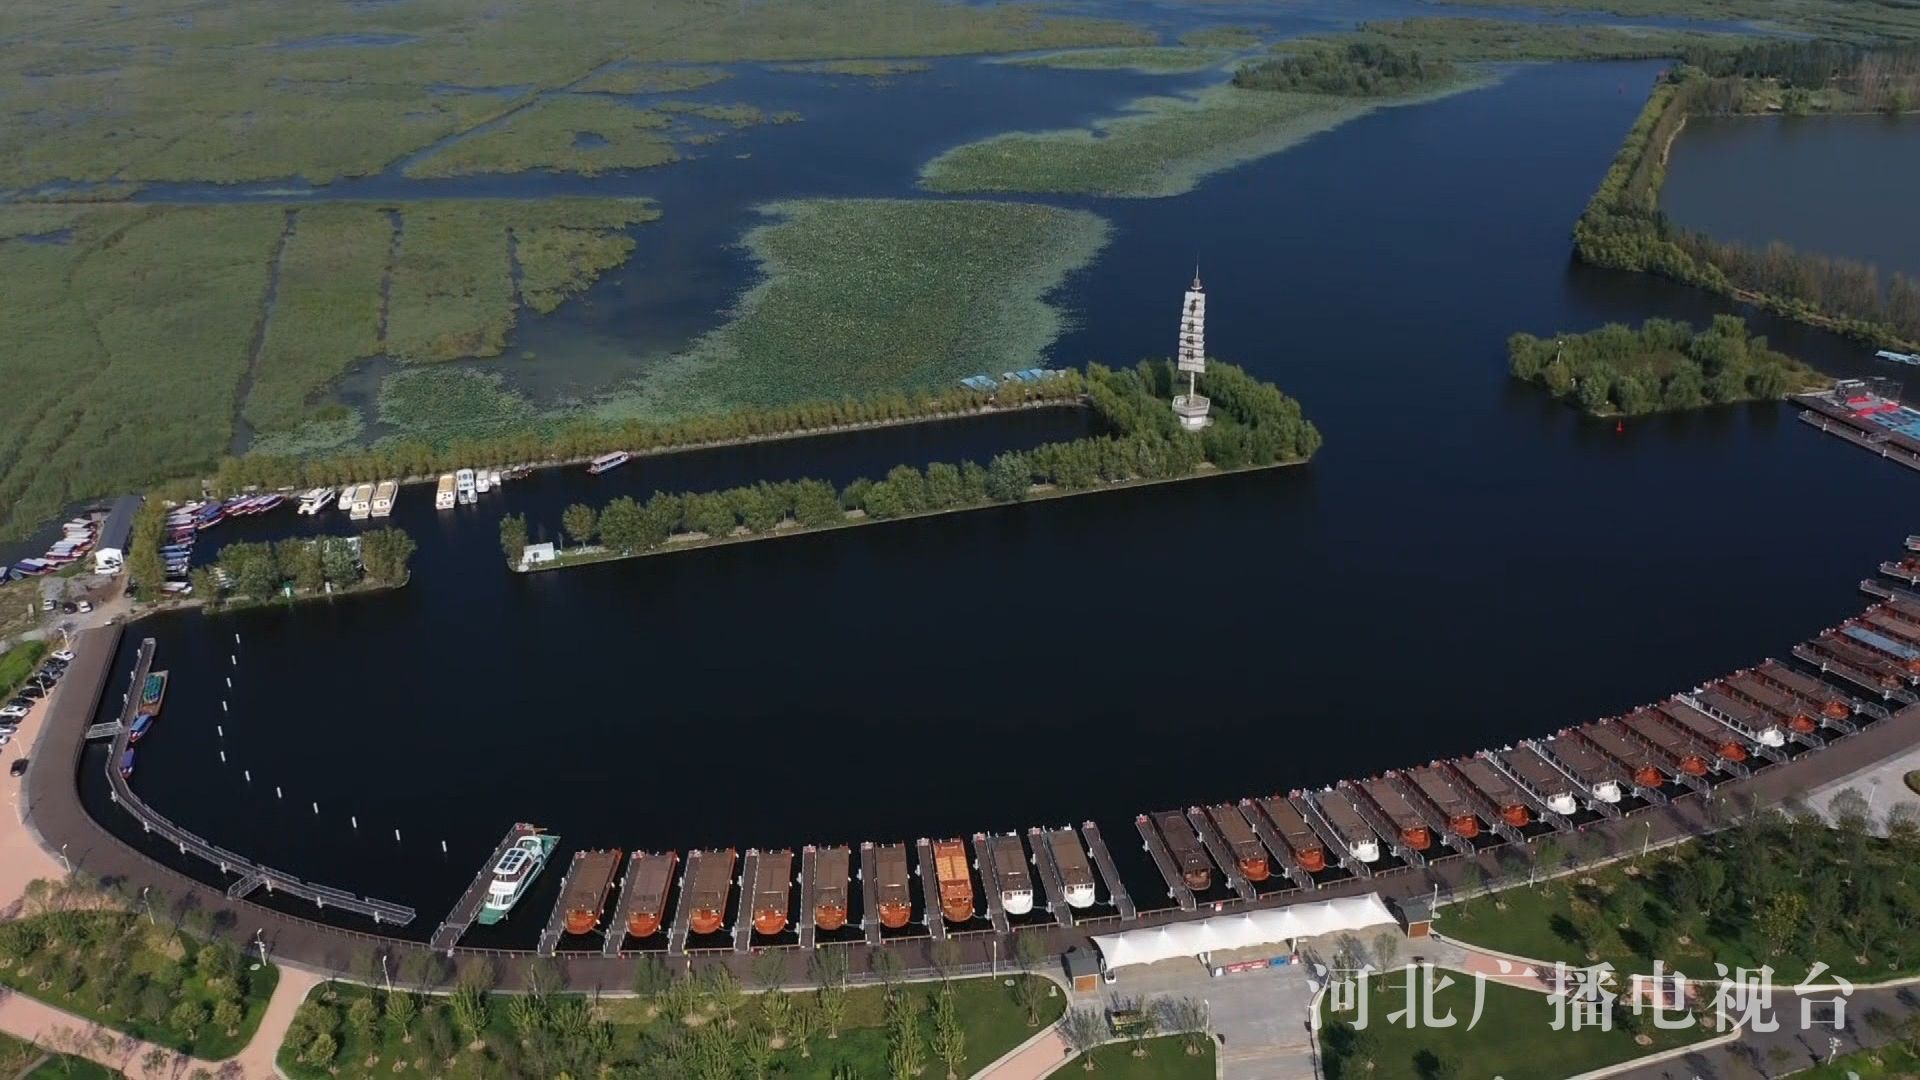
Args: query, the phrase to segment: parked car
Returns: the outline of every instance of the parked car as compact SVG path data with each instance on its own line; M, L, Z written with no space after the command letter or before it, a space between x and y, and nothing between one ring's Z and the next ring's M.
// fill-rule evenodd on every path
M41 610L44 612L50 612L54 610L55 604L54 600L50 598L43 598L41 602Z
M93 611L93 605L88 599L82 599L76 603L78 611L82 613L87 613Z
M66 614L72 614L76 613L78 609L75 603L70 601L62 604L61 607L62 612Z
M74 654L69 650L62 649L52 652L48 659L52 662L57 662L63 664L70 663L74 658Z

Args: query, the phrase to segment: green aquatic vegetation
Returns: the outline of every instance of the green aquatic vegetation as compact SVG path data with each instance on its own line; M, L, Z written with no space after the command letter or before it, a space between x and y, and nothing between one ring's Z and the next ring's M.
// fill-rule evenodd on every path
M656 103L653 107L664 113L689 115L738 128L750 127L766 122L768 117L762 110L750 104L742 103L726 104L670 100Z
M603 272L623 263L636 245L632 237L623 232L550 226L514 229L515 255L521 270L520 296L528 307L541 314L555 310L566 297L585 288Z
M248 447L248 453L273 457L306 458L340 450L359 441L364 431L364 422L359 411L336 405L322 408L316 415L295 427L258 436Z
M1409 103L1473 88L1492 76L1464 75L1426 92L1394 98L1361 98L1214 87L1190 95L1146 97L1132 101L1121 115L1096 121L1090 128L1008 133L950 149L923 168L922 186L943 193L1027 192L1074 193L1134 197L1159 197L1183 194L1208 174L1278 152L1384 105Z
M378 398L378 416L381 423L402 432L405 436L433 442L459 437L481 436L532 427L538 417L537 411L522 397L505 388L501 375L447 367L395 373L383 381Z
M1066 317L1043 298L1105 246L1107 225L1091 213L1026 204L906 200L812 200L763 206L771 220L749 231L744 242L758 262L764 278L737 301L728 323L704 337L685 355L666 362L640 386L601 405L601 416L659 415L746 405L771 405L896 389L940 389L967 375L1034 366L1066 324Z
M656 64L644 65L622 64L599 72L574 87L576 91L629 95L693 90L730 78L732 74L719 67Z
M1180 44L1191 47L1205 48L1246 49L1260 44L1267 32L1265 28L1256 26L1215 26L1195 29L1180 36Z
M771 70L792 73L847 76L883 80L906 74L920 73L932 69L927 61L888 59L842 59L797 63L767 65Z
M309 399L358 359L378 354L383 280L394 239L397 215L364 204L325 204L291 210L290 232L280 255L277 285L250 391L242 407L243 416L257 431L295 427L305 416Z
M1311 43L1293 46L1279 56L1237 70L1232 85L1245 89L1314 93L1358 97L1388 97L1402 95L1456 78L1455 67L1447 60L1426 58L1418 49L1402 49L1386 44L1351 41L1340 44Z
M1213 47L1167 46L1137 47L1056 51L998 62L1018 65L1080 70L1129 70L1151 74L1175 74L1197 72L1222 63L1232 55L1232 50Z
M608 170L645 168L670 163L679 157L665 131L672 121L663 111L640 109L619 101L588 95L569 94L548 96L493 125L448 144L410 164L405 171L409 177L442 177L484 173L511 173L539 169L593 176Z
M394 263L388 303L386 353L400 360L429 361L496 355L504 349L506 335L514 321L514 290L505 236L507 223L484 204L437 202L408 208Z

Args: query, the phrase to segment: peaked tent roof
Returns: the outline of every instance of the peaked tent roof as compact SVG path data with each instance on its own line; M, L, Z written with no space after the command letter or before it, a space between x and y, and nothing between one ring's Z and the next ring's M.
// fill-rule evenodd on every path
M1293 939L1354 930L1398 921L1376 892L1363 895L1215 917L1092 937L1109 969L1134 964L1147 964L1167 959L1283 942Z

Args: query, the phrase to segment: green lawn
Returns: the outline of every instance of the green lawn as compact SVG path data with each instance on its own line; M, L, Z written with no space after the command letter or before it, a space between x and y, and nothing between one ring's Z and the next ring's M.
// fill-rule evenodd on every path
M669 1060L687 1044L709 1039L708 1051L733 1055L768 1029L762 995L744 995L731 1010L731 1023L718 999L690 995L684 1000L685 1020L667 1019L675 1009L654 999L604 999L592 1005L580 997L549 997L546 1021L517 1028L515 1001L498 995L488 998L480 1050L453 1028L454 1009L446 997L422 999L422 1014L410 1024L411 1042L404 1040L389 1008L374 1011L371 1029L355 1027L355 1001L384 1002L385 995L355 986L328 984L315 990L278 1055L282 1071L296 1080L320 1080L429 1075L457 1080L499 1075L593 1075L600 1067L644 1060ZM806 1054L793 1044L769 1050L770 1063L781 1076L804 1080L834 1080L843 1075L883 1076L889 1041L883 1027L885 992L877 986L849 989L838 1039L819 1030L806 1041ZM966 1034L967 1070L979 1069L1056 1020L1064 1010L1064 995L1043 998L1039 1026L1031 1026L1003 979L966 979L952 983L956 1007ZM926 1034L932 1031L925 1004L935 985L912 983L899 991L919 1005L919 1023ZM312 1050L313 1041L325 1034L333 1053L321 1060ZM813 993L786 995L800 1007L811 1007Z
M0 984L134 1036L212 1061L228 1057L243 1048L260 1021L278 978L277 968L256 969L229 945L204 946L190 935L174 933L164 920L156 925L137 915L105 909L57 909L0 925ZM230 1001L240 1009L230 1029L213 1020L217 1005Z
M1212 1080L1216 1076L1215 1047L1209 1040L1201 1054L1191 1055L1186 1052L1185 1041L1181 1036L1163 1036L1144 1041L1147 1053L1142 1057L1134 1057L1131 1044L1123 1043L1101 1047L1088 1054L1074 1057L1054 1075L1065 1078L1081 1075L1090 1056L1095 1067L1092 1075L1100 1080Z
M49 650L49 646L44 641L27 641L0 654L0 699L10 697L15 689L23 684Z
M1438 928L1457 940L1547 962L1587 966L1590 954L1626 972L1649 973L1656 958L1693 977L1714 977L1716 961L1729 968L1772 966L1776 985L1791 985L1805 976L1812 957L1825 962L1832 973L1857 983L1883 980L1915 971L1920 951L1911 945L1917 917L1912 899L1920 880L1915 838L1864 841L1852 849L1845 833L1825 826L1773 823L1745 838L1751 826L1719 834L1651 858L1637 874L1620 865L1444 906ZM1694 909L1710 913L1703 919L1689 921Z
M26 1075L22 1080L119 1080L124 1074L84 1058L67 1055L61 1055L47 1061Z
M1839 1056L1832 1063L1820 1065L1793 1075L1802 1080L1851 1080L1855 1077L1865 1080L1875 1080L1879 1078L1907 1080L1920 1074L1920 1058L1897 1042L1877 1048Z
M1423 1080L1442 1075L1502 1076L1509 1080L1554 1080L1706 1038L1701 1032L1647 1031L1653 1042L1643 1047L1615 1020L1612 1029L1553 1030L1554 1008L1544 993L1488 982L1479 1022L1467 1031L1474 1009L1473 980L1452 972L1453 984L1433 995L1431 1007L1439 1019L1451 1013L1458 1023L1450 1027L1408 1027L1388 1023L1387 1016L1408 1006L1404 972L1368 981L1368 1022L1364 1032L1355 1034L1351 1012L1330 1013L1323 997L1320 1011L1327 1080ZM1413 996L1417 1011L1427 1007L1423 989Z

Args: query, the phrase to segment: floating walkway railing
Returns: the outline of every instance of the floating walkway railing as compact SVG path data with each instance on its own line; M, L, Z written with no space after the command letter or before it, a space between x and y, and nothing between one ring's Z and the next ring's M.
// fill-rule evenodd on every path
M106 763L111 799L134 817L146 833L160 835L183 854L196 856L218 867L222 873L240 875L226 890L229 897L240 900L263 886L270 894L282 893L312 902L319 908L334 908L369 917L378 924L404 926L412 922L416 914L413 908L306 882L293 875L262 867L181 827L148 806L133 791L117 765L128 748L131 718L138 699L138 691L151 667L156 647L155 638L143 639L136 660L130 688Z

